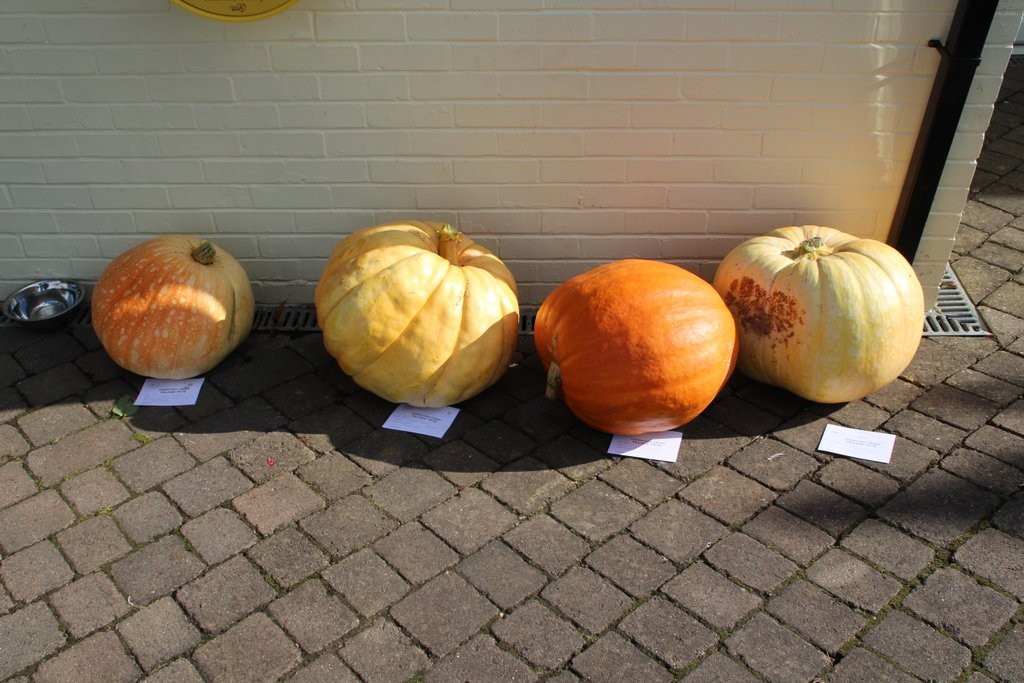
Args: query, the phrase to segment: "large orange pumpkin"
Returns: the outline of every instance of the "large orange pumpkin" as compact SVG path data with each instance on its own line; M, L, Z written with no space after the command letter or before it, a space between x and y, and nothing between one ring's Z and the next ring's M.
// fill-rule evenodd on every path
M184 379L202 374L216 366L247 337L252 328L255 306L250 282L244 269L232 256L209 241L194 236L170 234L148 240L122 253L107 265L97 282L92 296L91 309L93 327L105 351L121 367L147 377L166 379Z
M468 399L497 381L507 370L517 343L519 312L516 287L512 274L497 256L452 227L438 223L412 221L371 227L355 232L334 247L315 290L316 317L323 332L325 347L357 384L391 402L438 408Z
M737 355L737 334L732 316L710 284L682 268L658 261L626 259L599 266L563 283L546 298L537 312L534 331L537 350L548 372L548 396L558 395L581 421L603 432L627 435L672 429L692 420L711 403L733 371Z
M896 379L912 360L920 343L924 321L923 289L912 267L897 250L879 241L859 238L828 227L808 225L784 227L745 241L730 252L718 267L713 283L737 319L740 336L739 370L753 379L788 390L804 398L821 403L840 403L862 398Z

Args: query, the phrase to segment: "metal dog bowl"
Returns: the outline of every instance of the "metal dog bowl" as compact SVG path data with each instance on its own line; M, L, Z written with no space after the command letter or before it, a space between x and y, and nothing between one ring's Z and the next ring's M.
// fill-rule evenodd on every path
M72 280L48 279L35 282L20 288L8 297L4 303L3 312L7 317L33 330L44 331L56 330L67 324L76 308L81 304L85 297L85 289L77 282Z

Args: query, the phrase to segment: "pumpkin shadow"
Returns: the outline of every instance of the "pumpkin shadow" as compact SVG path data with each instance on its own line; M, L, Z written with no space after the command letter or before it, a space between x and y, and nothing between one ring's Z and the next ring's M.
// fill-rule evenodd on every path
M530 336L520 335L509 367L493 385L469 399L454 405L460 412L442 438L384 428L384 424L398 406L356 385L326 352L319 332L290 335L255 333L206 377L196 405L175 407L141 406L135 414L121 418L141 442L169 433L201 460L221 455L231 457L263 434L284 432L291 436L276 438L313 459L339 453L374 475L397 467L429 466L441 472L486 474L498 470L558 469L571 472L609 459L605 452L609 436L585 426L560 402L544 398L545 376ZM124 396L135 397L146 378L112 367L111 380L95 388L91 395L97 413Z
M335 477L349 476L368 483L401 468L441 475L454 485L471 486L498 471L537 473L540 487L556 473L577 481L587 480L616 461L605 452L610 436L581 425L560 403L543 398L543 374L528 337L521 337L518 359L497 384L466 403L451 430L441 439L383 429L380 425L395 406L355 387L323 350L318 334L270 335L259 333L209 375L196 406L146 407L120 420L142 447L151 440L174 440L201 463L215 457L241 459L242 452L284 445ZM842 423L855 425L860 407L794 402L771 430L745 434L706 414L681 428L685 438L677 463L655 465L688 485L716 466L724 464L760 439L776 440L820 461L816 470L803 476L791 487L776 490L770 506L783 508L794 533L805 533L807 520L840 538L866 521L890 535L904 531L940 546L954 547L989 517L997 528L1015 528L1014 512L998 513L1000 501L1021 493L1005 489L1011 481L977 481L934 466L943 455L898 435L891 465L835 457L815 451L822 427L842 410ZM0 407L15 411L59 405L84 405L103 421L118 398L135 395L145 379L114 366L87 329L74 328L48 338L45 353L25 350L39 338L7 329L0 340L29 373L19 383L24 399L9 391L0 400ZM858 499L821 475L840 462L843 469L858 473L851 481L867 483L873 500ZM780 398L739 377L726 394L753 404L755 395L770 401ZM232 397L245 386L268 387ZM77 387L60 389L52 383L70 381ZM66 398L46 399L51 390ZM285 457L275 471L287 469Z

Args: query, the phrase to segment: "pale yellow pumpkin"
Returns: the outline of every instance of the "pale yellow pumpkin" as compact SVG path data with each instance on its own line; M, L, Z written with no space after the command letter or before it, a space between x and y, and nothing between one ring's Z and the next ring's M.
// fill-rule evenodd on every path
M514 277L500 259L465 235L444 224L413 221L371 227L351 234L334 247L315 290L317 321L323 332L325 348L356 383L388 401L428 407L446 406L468 399L496 382L507 370L517 343L519 311Z
M106 266L95 286L91 303L92 324L101 344L113 361L122 367L143 376L164 379L183 379L203 374L218 364L246 338L251 331L255 309L252 288L245 270L232 256L209 241L189 235L167 234L145 241L119 255Z
M918 277L906 259L894 248L875 240L858 238L830 228L810 225L780 228L736 246L719 265L713 284L735 317L740 336L739 370L750 378L786 389L809 400L825 403L841 403L862 398L895 380L913 359L922 337L924 317L923 293Z

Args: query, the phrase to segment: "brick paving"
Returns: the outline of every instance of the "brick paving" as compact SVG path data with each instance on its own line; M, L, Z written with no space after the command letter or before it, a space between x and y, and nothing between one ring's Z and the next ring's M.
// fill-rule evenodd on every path
M196 406L142 409L131 417L111 417L113 401L137 391L142 379L114 367L85 325L45 335L0 326L0 680L23 681L573 681L1024 681L1024 194L1024 70L1010 67L956 241L952 264L994 333L988 338L930 337L900 379L861 401L824 407L736 376L707 412L687 427L677 463L607 456L607 436L585 428L561 405L542 398L543 380L531 336L521 336L518 362L493 388L465 403L449 434L439 440L381 428L394 406L358 389L328 358L319 335L257 333L209 376ZM815 449L826 423L896 434L892 463L880 464L830 456Z

